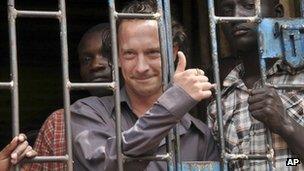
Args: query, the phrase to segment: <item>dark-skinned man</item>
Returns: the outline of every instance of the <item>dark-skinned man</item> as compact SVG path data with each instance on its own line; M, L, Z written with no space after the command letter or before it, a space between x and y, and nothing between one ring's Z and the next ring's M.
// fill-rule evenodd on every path
M304 96L303 91L291 91L275 90L274 88L261 86L259 64L259 57L257 39L257 25L252 23L229 23L223 25L224 32L227 38L232 44L234 55L242 60L242 64L238 66L230 72L223 82L223 96L222 96L224 127L224 135L226 147L226 152L237 154L243 153L248 154L264 154L268 151L267 142L267 128L271 131L272 144L274 149L274 167L278 170L304 170L303 164L291 167L286 166L287 158L295 157L304 159L304 123L303 116L304 102L303 104ZM302 69L297 70L291 67L285 62L279 60L271 64L267 72L267 81L273 84L299 84L304 82L304 73ZM221 6L219 6L221 15L226 16L246 17L255 15L255 4L254 0L219 0ZM230 162L229 167L234 170L268 170L268 163L264 160L239 160ZM282 5L276 0L261 0L261 9L263 17L282 17L284 12ZM218 132L216 118L215 101L209 105L210 126L214 129L215 138Z
M83 81L88 82L111 82L111 68L110 64L111 60L110 41L110 28L108 23L103 23L95 26L89 29L82 37L79 43L78 48L78 54L80 65L80 74ZM59 109L52 113L47 119L44 123L40 130L37 138L35 144L34 148L38 153L39 156L61 156L66 155L66 140L65 136L64 113L64 109ZM28 170L48 170L57 171L66 170L66 165L62 162L51 162L49 163L36 163L32 164ZM101 89L89 89L91 95L100 97L113 94L111 90Z

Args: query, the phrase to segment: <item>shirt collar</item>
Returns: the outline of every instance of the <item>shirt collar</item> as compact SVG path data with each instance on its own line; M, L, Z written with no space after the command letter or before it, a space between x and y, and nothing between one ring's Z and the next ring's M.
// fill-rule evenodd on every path
M232 89L239 87L244 84L243 80L242 79L245 71L244 67L245 66L241 63L232 70L223 81L223 90L222 94L226 94L227 93ZM292 68L289 64L280 59L276 61L271 68L267 70L266 75L267 77L271 77L272 76L283 72L284 73L288 72L286 73L293 75L297 73L296 69Z

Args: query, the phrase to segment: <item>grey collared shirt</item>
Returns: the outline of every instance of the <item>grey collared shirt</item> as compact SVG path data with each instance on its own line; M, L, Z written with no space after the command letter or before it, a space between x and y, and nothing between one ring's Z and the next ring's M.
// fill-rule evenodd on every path
M121 90L122 139L123 154L134 157L141 156L148 156L166 153L165 138L170 130L178 123L179 123L181 157L182 161L214 161L219 159L216 145L207 126L187 113L197 102L193 99L181 88L176 85L171 86L142 117L138 118L133 114L125 89ZM111 95L106 97L91 97L79 100L71 106L71 120L73 144L74 162L74 170L108 170L110 171L117 170L116 151L115 124L115 116L114 99ZM133 161L124 163L124 167L126 171L141 170L153 171L164 170L167 168L166 162L162 161Z

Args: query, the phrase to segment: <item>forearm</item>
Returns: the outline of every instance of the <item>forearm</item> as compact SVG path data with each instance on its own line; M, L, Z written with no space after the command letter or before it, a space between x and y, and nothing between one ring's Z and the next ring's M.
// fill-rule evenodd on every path
M292 151L300 157L301 161L304 161L304 127L299 124L293 119L288 116L287 120L287 124L285 124L283 125L281 130L279 133L283 139L287 142L288 146L291 150Z

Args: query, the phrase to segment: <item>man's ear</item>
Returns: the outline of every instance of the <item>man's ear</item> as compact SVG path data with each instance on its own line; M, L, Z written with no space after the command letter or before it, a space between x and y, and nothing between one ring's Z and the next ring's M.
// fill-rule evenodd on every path
M174 62L177 58L177 55L179 50L179 46L177 45L173 45L173 52Z
M275 15L277 18L281 18L284 17L284 8L282 4L280 3L278 3L275 7Z

